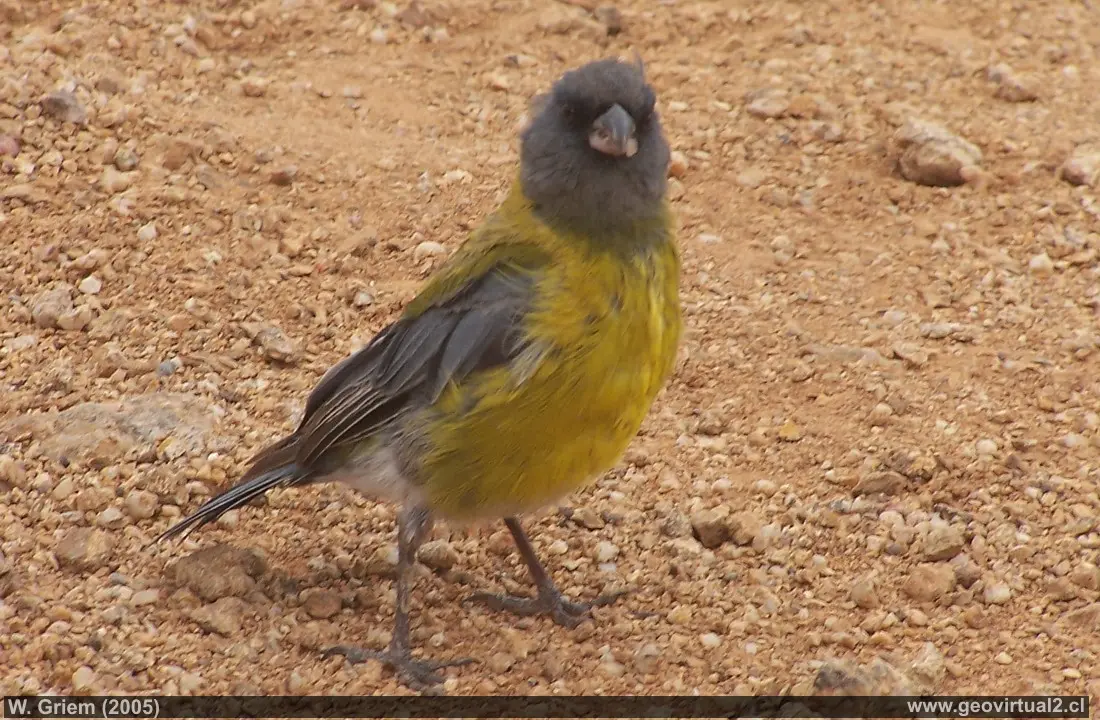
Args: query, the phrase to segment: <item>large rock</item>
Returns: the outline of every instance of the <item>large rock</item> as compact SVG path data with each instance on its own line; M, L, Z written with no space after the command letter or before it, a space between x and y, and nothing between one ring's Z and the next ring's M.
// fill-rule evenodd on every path
M168 577L176 583L187 588L206 601L215 601L225 597L241 597L250 593L256 586L256 580L267 571L266 561L256 551L241 549L227 544L220 544L196 552L179 560L168 568Z
M1100 184L1100 145L1082 145L1075 149L1066 160L1060 170L1060 174L1064 180L1074 185L1094 186Z
M228 596L220 599L215 602L193 610L190 615L192 619L208 632L216 633L228 637L235 635L240 631L242 624L242 617L246 608L244 602L236 597Z
M919 602L933 602L954 590L957 582L953 568L948 563L929 563L919 565L912 570L902 587L902 592L909 597Z
M16 418L0 428L0 439L14 439L28 436L39 442L43 451L55 460L78 460L94 466L103 467L119 461L131 450L138 447L147 447L170 459L196 454L208 449L215 423L223 411L202 398L184 394L153 393L110 403L81 403L59 413L30 413Z
M74 528L67 531L59 540L54 549L58 562L64 567L80 572L93 572L106 565L112 553L114 544L112 536L101 530L86 528Z
M911 117L894 135L893 140L897 164L902 176L908 180L922 185L951 187L964 184L982 162L982 153L977 146L937 124Z

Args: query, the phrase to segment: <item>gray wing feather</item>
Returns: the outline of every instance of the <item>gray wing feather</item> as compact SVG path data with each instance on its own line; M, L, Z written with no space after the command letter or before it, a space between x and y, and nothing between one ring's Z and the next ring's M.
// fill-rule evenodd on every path
M377 434L410 409L421 408L437 399L450 382L457 382L477 371L507 364L518 370L517 377L526 377L540 361L540 351L526 339L522 324L531 306L535 279L531 271L509 265L497 267L422 314L401 319L382 330L366 347L332 367L323 377L307 400L304 416L296 432L258 454L240 484L215 497L159 537L170 537L212 521L228 510L240 506L276 486L300 484L326 474L347 457L342 451L330 452Z
M434 393L438 393L453 377L465 374L471 365L477 363L480 359L479 348L491 347L506 326L501 323L501 318L490 309L473 309L459 319L440 358L435 384Z
M433 309L426 312L408 327L400 343L394 343L394 352L385 361L388 371L376 380L379 386L397 389L403 388L426 372L430 372L430 366L449 339L452 331L461 317L442 309Z
M450 382L457 382L475 372L507 364L522 354L527 346L522 323L531 306L534 280L530 273L497 267L440 305L433 307L416 317L400 319L380 332L369 345L335 366L324 376L307 401L305 415L296 433L300 441L299 464L308 467L316 464L332 448L356 442L377 433L407 410L433 403Z

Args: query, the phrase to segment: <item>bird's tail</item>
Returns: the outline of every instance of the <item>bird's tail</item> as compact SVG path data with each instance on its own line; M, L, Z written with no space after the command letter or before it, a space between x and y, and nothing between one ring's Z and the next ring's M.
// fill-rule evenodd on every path
M307 480L307 475L296 461L297 452L296 439L292 436L284 439L259 453L253 460L249 469L236 485L208 500L193 513L171 527L153 540L151 544L183 534L214 521L229 510L241 507L275 487L282 485L299 484Z

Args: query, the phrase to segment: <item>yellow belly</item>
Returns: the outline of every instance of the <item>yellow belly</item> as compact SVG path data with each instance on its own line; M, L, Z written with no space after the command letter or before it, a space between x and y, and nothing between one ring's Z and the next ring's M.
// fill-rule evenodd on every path
M546 352L518 382L515 367L490 371L466 388L451 388L433 408L427 429L428 447L419 471L431 506L442 515L467 519L518 514L555 501L612 467L632 440L673 366L680 334L677 257L672 247L668 254L625 265L610 259L574 279L565 274L549 278L543 306L530 318L530 336Z

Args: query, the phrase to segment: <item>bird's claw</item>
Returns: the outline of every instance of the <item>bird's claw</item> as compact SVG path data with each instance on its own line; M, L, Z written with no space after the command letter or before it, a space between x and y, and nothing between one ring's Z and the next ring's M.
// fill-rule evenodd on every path
M534 598L484 592L477 592L466 598L465 602L482 604L494 611L504 611L523 616L547 614L558 625L568 628L574 628L590 616L590 612L593 607L610 605L627 592L623 591L602 595L589 602L576 602L568 600L556 589L542 591Z
M463 666L475 661L471 658L438 661L414 659L409 651L390 648L384 651L377 651L349 646L336 646L323 651L323 657L344 656L348 662L355 664L371 661L378 661L393 669L401 679L411 688L419 691L428 690L443 683L443 678L437 671L445 668Z

